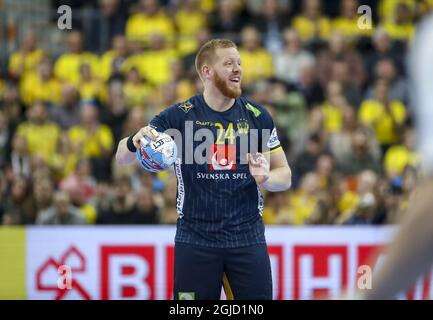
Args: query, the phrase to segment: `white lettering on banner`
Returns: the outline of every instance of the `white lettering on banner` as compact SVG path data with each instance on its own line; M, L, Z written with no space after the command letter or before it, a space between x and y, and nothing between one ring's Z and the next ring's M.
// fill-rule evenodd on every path
M126 297L122 291L125 289L135 289L135 294L126 298L128 299L146 300L150 298L150 289L144 280L148 275L149 271L149 268L146 261L135 255L124 255L120 256L109 256L109 267L111 280L110 281L110 298L118 300ZM124 271L126 267L133 270L133 273L126 275Z
M314 299L314 289L329 289L329 298L336 298L340 295L342 291L341 276L342 270L341 266L342 262L341 257L337 255L332 255L328 257L328 261L322 261L322 263L328 263L328 276L314 276L314 260L313 256L304 255L300 259L300 265L301 275L300 280L301 284L301 299L306 300Z

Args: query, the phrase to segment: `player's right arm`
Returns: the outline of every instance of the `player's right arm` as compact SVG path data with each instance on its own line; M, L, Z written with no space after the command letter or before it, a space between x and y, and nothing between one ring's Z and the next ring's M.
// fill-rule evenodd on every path
M186 114L177 107L181 104L174 104L164 110L153 118L148 125L142 128L133 136L132 141L135 148L140 148L140 144L142 139L147 136L153 140L157 138L157 132L163 132L171 128L180 128L180 122L182 118L182 114ZM129 137L126 137L119 142L116 154L116 160L119 164L124 165L128 165L134 162L136 158L135 153L130 151L127 144Z
M116 154L116 160L119 164L124 165L128 165L132 163L136 158L135 153L130 151L127 145L128 138L130 137L126 137L119 142ZM140 141L146 136L154 140L157 138L154 130L150 126L146 126L142 128L134 135L133 134L132 141L135 148L140 148Z

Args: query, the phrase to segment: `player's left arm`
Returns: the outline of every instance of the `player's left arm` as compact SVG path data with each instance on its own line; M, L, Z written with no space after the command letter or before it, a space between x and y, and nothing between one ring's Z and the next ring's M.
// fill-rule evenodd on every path
M285 154L282 148L280 147L274 150L262 153L257 153L255 158L250 154L247 155L251 173L258 185L263 186L267 191L274 192L284 191L290 188L292 174Z
M272 192L284 191L290 188L291 184L292 174L285 153L281 147L273 151L264 153L265 158L269 161L270 165L270 169L269 176L268 180L262 184L265 189Z
M261 186L271 192L275 192L284 191L290 188L291 184L291 171L285 154L278 137L277 129L271 116L265 108L257 106L252 106L250 103L250 108L255 109L258 115L262 131L259 138L261 142L259 149L260 152L256 153L255 157L250 154L247 154L247 159L249 163L249 169L251 174L256 181L257 185Z

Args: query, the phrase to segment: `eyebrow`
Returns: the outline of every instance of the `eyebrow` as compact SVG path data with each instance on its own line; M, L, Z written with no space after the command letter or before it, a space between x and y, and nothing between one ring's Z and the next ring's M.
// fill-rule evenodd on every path
M231 61L241 61L241 58L239 57L227 57L222 61L226 62Z

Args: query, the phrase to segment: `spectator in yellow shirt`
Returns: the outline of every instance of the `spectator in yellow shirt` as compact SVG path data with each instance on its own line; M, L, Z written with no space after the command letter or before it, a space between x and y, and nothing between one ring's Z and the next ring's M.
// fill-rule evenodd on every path
M56 152L60 134L60 127L55 123L49 121L47 111L45 105L40 102L36 102L31 106L27 112L28 121L22 122L17 129L17 133L25 138L27 142L28 150L31 156L39 156L44 160L46 164L50 165L54 154Z
M374 29L373 25L369 28L360 28L358 24L359 18L357 10L360 4L357 0L342 0L340 10L340 16L334 19L332 23L332 27L333 31L341 32L345 37L355 39L357 37L368 37L372 35Z
M199 5L197 0L187 0L181 2L181 6L179 10L176 11L175 18L175 22L179 35L177 46L179 52L181 56L184 56L191 53L196 51L198 47L197 39L196 38L196 34L198 31L207 27L206 19L206 15L200 10Z
M296 225L302 225L306 223L311 217L316 207L318 200L318 194L320 190L318 178L316 174L312 172L305 175L302 179L300 188L291 195L290 200L290 205L291 213L290 220ZM283 218L281 215L279 221L282 222Z
M413 128L409 127L406 128L404 133L403 144L393 146L388 149L384 157L384 166L387 176L390 177L402 176L404 171L407 166L417 167L420 162L420 155L416 152L415 137L415 132Z
M288 224L292 224L291 218L291 214L289 204L289 192L268 192L266 195L266 205L263 211L263 222L268 225L275 224L283 223Z
M69 130L69 137L72 143L74 150L81 156L89 158L98 158L106 156L111 153L113 146L113 140L111 131L108 126L99 123L97 108L91 104L85 104L81 106L80 117L80 124L72 127Z
M176 85L176 94L179 100L182 101L187 100L191 96L195 94L194 86L192 82L194 77L187 77L185 73L185 69L183 64L181 60L176 60L172 62L170 68L171 78L171 82Z
M355 210L359 202L359 196L356 190L350 190L348 180L342 179L337 186L337 200L336 198L338 212L339 212L336 223L341 223L345 221ZM353 177L352 176L351 180L357 181L357 178Z
M62 131L60 135L57 151L53 156L52 161L52 167L54 170L55 178L59 181L69 176L74 172L79 159L78 155L74 151L71 144L67 131Z
M350 108L344 96L343 97L342 87L341 83L335 81L331 81L327 87L326 99L321 107L323 113L324 119L324 128L327 133L336 133L341 131L343 122L343 114L345 113L345 109Z
M140 11L130 16L127 21L126 28L126 35L129 40L138 40L146 46L148 45L152 34L157 33L162 34L168 41L171 46L173 44L174 32L174 26L171 20L160 7L157 0L141 0L139 3Z
M399 133L402 132L402 127L407 117L406 107L403 103L397 100L389 100L389 85L387 81L382 79L378 79L375 84L374 98L370 100L365 100L361 105L358 114L359 121L364 124L372 127L376 135L377 140L381 145L382 151L386 151L389 146L398 142L399 140Z
M102 95L104 87L102 82L92 74L91 66L87 63L82 63L79 68L80 76L80 81L78 85L78 89L82 100L94 101L98 99Z
M126 72L132 67L136 67L140 71L140 75L151 84L157 86L163 85L170 81L171 77L170 72L170 66L173 61L177 59L177 55L174 49L167 48L166 44L166 40L162 34L152 34L150 40L150 48L142 54L132 56L125 61L124 68Z
M99 122L98 110L91 104L82 104L80 112L80 124L72 127L69 129L68 134L75 152L82 157L89 158L92 164L92 171L97 180L103 180L109 178L111 174L111 156L113 148L113 137L111 129L106 125Z
M127 72L126 77L126 81L124 85L124 92L126 100L128 107L141 106L146 105L146 101L153 92L153 88L149 84L144 81L140 75L138 69L135 67L131 67Z
M273 76L273 66L272 57L269 52L262 48L260 43L261 39L258 30L253 26L248 26L243 28L241 34L241 46L239 51L242 60L243 70L243 84L247 85L255 81Z
M331 31L331 24L329 18L323 15L322 16L321 0L303 0L303 6L302 13L294 18L292 22L292 26L298 33L301 39L305 42L316 40L326 40L329 38Z
M378 9L380 20L384 23L388 22L393 20L395 16L395 12L396 8L399 4L404 4L408 6L411 10L414 10L417 2L422 2L418 0L381 0L378 4Z
M19 79L33 72L35 72L38 64L43 55L43 51L37 48L37 41L38 41L36 33L32 31L28 31L25 35L19 51L13 53L9 60L9 65L8 70L11 77L15 79Z
M412 20L413 16L413 12L408 5L403 3L399 3L395 8L395 14L393 19L388 21L384 22L383 27L385 31L389 34L392 39L405 42L411 40L415 33L415 29L414 24Z
M32 73L25 77L21 83L20 91L22 100L27 107L37 101L42 101L46 103L55 104L59 103L61 96L61 83L55 76L53 72L53 65L51 59L46 56L39 61L37 73Z
M122 71L122 66L128 56L128 46L127 39L123 36L120 35L113 38L112 45L112 49L103 54L100 60L99 68L98 73L100 77L103 81L107 81L111 77L121 75Z
M68 34L67 40L69 52L62 54L57 61L55 65L55 72L56 76L63 80L75 85L78 85L80 80L80 74L79 69L82 64L86 63L90 65L93 74L97 74L99 63L98 57L92 53L83 51L82 46L83 42L82 35L79 31L73 31Z
M357 224L371 224L378 220L378 214L379 198L376 190L379 182L378 175L370 170L364 170L357 175L357 193L353 198L347 210L340 213L336 220L336 224L348 224L352 225Z

